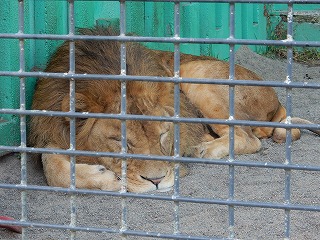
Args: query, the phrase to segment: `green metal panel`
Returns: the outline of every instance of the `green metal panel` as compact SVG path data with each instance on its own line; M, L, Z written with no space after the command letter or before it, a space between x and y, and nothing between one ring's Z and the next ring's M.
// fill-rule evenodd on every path
M144 32L136 32L139 34L143 34L143 33L147 36L153 36L170 37L174 35L174 3L152 2L145 2L144 9L145 17L143 21L144 28ZM173 44L165 43L145 43L148 47L161 50L173 51L174 47ZM130 31L135 32L136 29L131 26Z
M0 39L0 55L2 56L0 59L0 70L5 71L15 71L19 70L18 65L19 54L18 41L16 40ZM19 83L19 79L15 78L7 77L0 77L0 108L19 108L18 98L19 100L19 91L17 83ZM0 114L0 145L7 144L17 145L19 142L19 120L16 116L5 114ZM17 2L6 0L2 3L4 6L0 12L0 32L17 32L18 28L17 14L12 15L11 12L14 11L17 13Z
M34 6L34 13L30 13L30 17L34 17L34 25L32 31L29 33L37 33L64 34L68 34L68 7L66 1L37 1L37 0L33 2ZM35 68L41 70L45 67L46 63L53 52L55 51L56 47L62 43L62 41L50 40L35 40L35 57L34 55L35 63Z
M19 108L20 91L20 79L16 77L8 77L0 76L0 108L17 109ZM19 116L4 114L0 114L0 145L14 145L18 146L20 143L20 120ZM19 71L19 41L15 39L0 39L0 55L2 56L0 59L0 71ZM5 33L14 33L18 32L18 1L6 0L2 0L3 7L0 13L0 32ZM34 66L34 40L26 40L24 47L25 51L26 68L31 70L31 66ZM27 107L30 107L35 81L35 79L27 78L26 80L26 93ZM29 11L33 11L33 6L27 4L25 7L26 16L25 21L25 28L26 32L30 31L32 23L29 18Z
M105 2L98 2L90 1L92 2L84 1L75 2L75 24L77 28L91 27L97 24L106 26L118 24L119 20L120 10L120 5L118 1L113 2L111 1L107 3Z
M186 2L181 4L180 13L180 23L181 37L204 38L225 38L229 37L229 4L223 3L190 3ZM139 2L129 2L127 10L127 28L128 32L134 32L140 35L155 36L173 36L174 32L174 25L173 21L174 13L174 7L173 3L150 2L143 3ZM264 4L236 4L236 37L241 38L262 39L266 39L266 20L264 16ZM181 44L181 51L187 53L198 55L208 55L217 57L221 59L227 59L229 54L229 45ZM153 43L146 43L148 47L164 50L173 50L173 44ZM258 52L264 52L266 47L256 46L249 46L254 50Z

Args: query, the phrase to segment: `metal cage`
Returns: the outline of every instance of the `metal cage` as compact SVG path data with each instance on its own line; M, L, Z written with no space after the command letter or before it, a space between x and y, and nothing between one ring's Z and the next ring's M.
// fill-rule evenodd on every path
M1 179L0 188L4 191L15 189L21 192L21 217L19 221L0 220L0 224L14 225L23 227L21 239L32 239L29 229L37 229L68 230L70 239L76 239L79 232L98 233L104 233L102 239L113 239L137 237L147 237L155 239L238 239L235 229L237 225L236 216L236 209L242 207L265 211L266 209L281 210L283 217L282 238L288 239L295 237L291 235L291 217L293 212L320 212L320 202L316 200L314 204L295 203L291 201L292 171L309 171L315 173L319 180L320 164L314 165L303 165L293 162L291 154L292 148L290 129L295 128L306 128L304 124L292 124L290 120L292 113L292 89L320 89L320 82L292 81L293 67L293 47L320 47L320 41L298 41L293 38L293 4L320 4L318 0L301 1L297 0L262 0L248 1L244 0L194 1L187 2L194 2L229 3L229 36L225 38L201 38L181 37L180 28L180 6L184 1L176 0L173 7L174 19L173 37L126 36L126 1L120 1L120 35L115 37L101 36L80 36L76 34L75 19L75 3L82 0L70 0L66 1L68 8L68 19L66 23L70 32L63 34L33 34L25 33L25 0L16 0L19 5L17 14L19 25L18 31L10 33L0 32L0 39L16 39L19 43L19 60L20 68L16 71L0 71L0 77L9 76L20 80L20 102L18 108L2 107L0 113L20 116L20 144L16 146L1 145L0 150L8 152L18 152L21 156L21 184L10 184ZM74 111L75 86L77 80L83 78L83 74L75 74L74 41L80 39L105 40L116 39L122 43L121 62L121 75L104 75L94 74L89 77L93 79L100 79L121 80L122 101L120 115L88 113L85 117L100 118L113 118L121 120L122 145L126 147L126 120L133 119L137 120L170 121L174 123L174 156L170 157L129 154L124 150L120 153L80 151L75 149L75 118L84 116ZM204 44L225 44L229 46L230 77L228 82L229 88L230 111L228 120L188 118L179 117L179 102L180 96L179 83L184 82L208 83L207 79L183 79L179 77L180 47L183 43ZM75 163L76 157L81 155L94 156L115 156L122 159L122 175L126 176L126 159L134 157L148 161L157 160L175 162L175 183L173 193L168 195L155 193L151 194L139 194L126 192L126 181L122 182L123 186L121 192L113 192L79 189L75 188ZM283 40L266 40L240 39L235 37L235 4L248 3L281 3L287 5L287 38ZM287 113L287 124L264 122L234 120L234 91L235 85L268 86L277 87L285 89L285 98ZM282 81L267 80L262 82L241 80L233 82L235 67L235 45L274 46L282 46L287 48L287 62L286 79ZM273 162L245 161L237 159L234 153L234 125L281 127L287 128L287 138L285 146L285 161L281 163ZM230 153L229 158L224 160L188 158L180 155L179 146L179 122L210 123L226 124L230 126ZM126 114L126 83L133 80L174 82L175 95L175 117L165 117L130 115ZM125 43L129 41L155 43L171 43L174 47L174 77L168 77L130 76L126 75L126 68ZM214 166L222 166L228 169L225 175L227 179L227 198L207 197L195 197L181 195L179 185L179 163L199 163ZM234 195L237 187L235 180L239 168L244 169L274 169L284 171L283 185L284 189L283 201L277 202L240 200ZM71 103L70 112L57 112L30 110L26 108L26 78L38 78L43 76L70 79L70 98ZM68 74L52 73L26 70L24 43L31 39L70 40L70 70ZM29 153L53 153L71 156L71 188L57 188L46 186L31 185L27 181L27 161ZM65 116L71 119L70 129L71 134L69 150L38 148L27 147L27 117L32 115L53 116ZM227 207L227 232L224 236L214 235L204 236L188 234L181 232L181 219L182 214L181 207L182 203L194 203ZM128 203L132 199L163 201L173 203L171 208L173 231L167 232L132 230L128 221L129 214ZM81 203L77 201L79 197L92 195L121 199L120 222L120 228L94 227L89 223L83 227L77 224L77 209L81 209ZM70 206L70 224L43 223L28 218L28 205L32 203L28 196L30 192L46 192L56 194L65 194L69 196ZM211 79L210 84L227 84L218 79ZM309 124L308 128L320 129L320 124ZM320 189L316 194L320 197Z

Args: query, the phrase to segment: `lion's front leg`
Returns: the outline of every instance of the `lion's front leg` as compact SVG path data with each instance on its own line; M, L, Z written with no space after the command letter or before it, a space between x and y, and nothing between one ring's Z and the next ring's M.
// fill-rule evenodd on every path
M121 185L119 180L115 173L106 169L103 165L76 164L75 166L76 174L76 187L78 188L97 189L113 191L119 190ZM65 155L53 154L42 154L42 160L45 174L47 181L50 186L62 187L66 187L66 188L70 186L70 164L69 157Z
M220 138L212 138L212 140L203 142L202 144L198 146L198 150L200 157L207 158L219 159L229 155L229 126L216 125L214 127L215 131L219 134ZM235 126L234 131L234 154L247 154L254 153L260 150L261 146L261 142L257 137L253 135L249 127L245 127Z

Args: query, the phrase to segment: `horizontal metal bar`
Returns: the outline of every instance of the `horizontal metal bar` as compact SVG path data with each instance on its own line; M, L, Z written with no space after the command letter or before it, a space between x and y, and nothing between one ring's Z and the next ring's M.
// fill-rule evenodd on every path
M135 193L125 192L117 192L96 190L82 189L75 189L45 186L29 185L0 184L0 188L7 189L14 189L24 191L40 191L71 194L97 195L117 197L123 197L144 199L148 199L164 201L176 201L190 203L211 204L228 206L249 207L265 208L278 209L285 209L301 211L305 211L320 212L320 206L318 205L287 204L285 203L259 202L247 201L223 199L205 198L195 198L191 197L166 195L148 194Z
M0 114L10 114L19 115L40 116L60 117L79 118L97 118L110 119L125 120L148 121L159 121L163 122L184 123L209 124L219 124L233 126L238 126L265 127L269 127L291 129L296 128L301 129L305 129L320 130L320 124L305 124L291 123L289 124L277 122L255 121L246 120L224 119L198 118L171 117L142 115L120 114L94 113L82 112L62 112L58 111L36 110L5 109L0 109Z
M279 80L266 80L262 81L258 80L244 80L240 79L235 81L226 79L219 79L197 78L181 78L169 77L147 76L121 75L97 74L79 74L63 73L41 72L31 72L9 71L0 71L0 76L24 77L47 78L68 79L72 78L78 80L108 80L137 81L160 82L174 82L185 83L208 84L222 85L235 86L262 86L273 87L296 88L303 88L320 89L320 83L306 82L308 81L300 82L287 82L284 80L280 82ZM0 80L1 83L1 77Z
M309 171L320 171L320 166L305 165L267 162L246 161L238 160L231 162L227 160L215 159L184 157L165 156L153 155L133 154L125 153L127 154L112 152L100 152L94 151L72 150L59 149L39 148L28 147L10 146L4 146L0 145L0 150L3 150L13 152L41 153L50 154L57 154L73 156L105 157L115 158L122 159L137 159L144 160L165 161L172 162L191 163L210 164L214 165L233 166L252 167L263 168L296 170Z
M212 44L228 44L251 45L267 45L280 46L303 47L320 47L320 41L306 41L286 40L288 39L280 40L264 40L248 39L226 38L197 38L157 37L131 36L108 36L86 35L73 35L41 34L12 33L1 33L0 38L13 39L34 39L57 40L68 40L72 41L79 40L89 40L104 41L139 42L152 42L175 43Z
M101 233L109 233L113 234L126 235L146 237L153 237L163 239L182 239L205 240L222 240L228 238L219 238L194 236L181 234L168 234L157 232L140 231L134 230L123 230L107 228L87 227L76 226L72 227L69 225L47 224L28 221L24 222L20 221L8 221L0 220L1 224L20 226L30 228L41 228L61 230L72 231L92 232Z

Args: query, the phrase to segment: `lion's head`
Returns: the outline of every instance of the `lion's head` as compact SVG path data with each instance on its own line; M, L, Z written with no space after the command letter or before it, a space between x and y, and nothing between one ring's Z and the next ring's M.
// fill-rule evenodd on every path
M169 156L173 156L173 122L168 122L154 121L128 120L126 123L126 152L134 154ZM121 131L121 121L116 119L96 118L91 118L87 119L78 119L76 139L77 144L77 148L90 151L119 153L123 150ZM142 192L154 190L165 190L173 186L173 165L167 161L162 161L131 159L127 159L127 175L128 191L137 192ZM120 109L119 98L115 95L112 101L111 108L106 104L99 103L87 94L76 93L76 111L81 112L96 112L119 113ZM168 106L155 105L148 101L133 101L129 100L127 104L129 113L138 114L144 114L152 116L171 116L174 110ZM116 173L119 178L121 177L121 167L122 161L120 158L98 157L97 163ZM69 105L69 98L67 95L62 102L62 111L68 111ZM182 148L181 153L191 155L192 149L186 147L186 144L181 144ZM185 175L185 168L181 167L181 174ZM131 92L129 88L129 99L135 99L130 96ZM182 127L183 137L186 127ZM190 140L185 142L190 146ZM64 121L69 122L68 117ZM150 103L155 106L149 106ZM191 134L190 139L193 139Z

